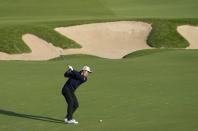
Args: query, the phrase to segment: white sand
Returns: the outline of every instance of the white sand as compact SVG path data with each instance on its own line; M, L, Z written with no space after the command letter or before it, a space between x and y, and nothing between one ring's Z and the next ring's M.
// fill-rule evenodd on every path
M177 29L177 30L190 44L190 46L186 48L189 49L198 49L198 26L183 25L181 27L180 25Z
M59 56L62 49L54 46L50 43L47 43L47 42L43 40L38 37L31 34L26 34L22 36L23 41L27 44L32 51L31 53L15 54L9 54L1 52L0 53L0 60L48 60Z
M100 23L81 25L69 27L64 27L56 28L55 30L65 36L75 41L83 47L79 49L68 49L64 50L64 51L66 55L71 54L86 54L93 55L105 58L115 59L119 59L128 54L135 51L144 49L148 49L151 48L147 45L146 41L149 34L152 28L150 24L139 22L119 21L121 22L116 22Z

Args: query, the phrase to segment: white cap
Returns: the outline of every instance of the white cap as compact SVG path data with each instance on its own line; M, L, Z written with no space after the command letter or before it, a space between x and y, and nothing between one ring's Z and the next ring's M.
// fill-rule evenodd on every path
M85 66L81 69L84 70L85 70L89 72L89 73L93 73L92 72L89 66Z

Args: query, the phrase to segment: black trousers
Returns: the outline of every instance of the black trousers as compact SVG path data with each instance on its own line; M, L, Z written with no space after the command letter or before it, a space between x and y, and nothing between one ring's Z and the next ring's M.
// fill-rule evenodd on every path
M76 95L75 95L73 90L68 87L64 86L62 90L62 93L68 105L67 109L66 118L69 120L73 119L73 114L79 106L79 105Z

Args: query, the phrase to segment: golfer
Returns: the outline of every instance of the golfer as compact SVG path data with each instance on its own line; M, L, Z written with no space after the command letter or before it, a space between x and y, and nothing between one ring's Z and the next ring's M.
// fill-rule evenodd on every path
M79 122L74 119L73 118L73 114L79 106L78 101L78 100L75 94L75 90L83 83L87 81L88 74L91 73L90 67L86 66L84 66L80 72L74 70L72 66L67 66L69 67L68 71L65 72L64 76L69 78L62 89L62 94L64 97L68 105L67 110L67 114L64 120L66 124L79 124L77 123Z

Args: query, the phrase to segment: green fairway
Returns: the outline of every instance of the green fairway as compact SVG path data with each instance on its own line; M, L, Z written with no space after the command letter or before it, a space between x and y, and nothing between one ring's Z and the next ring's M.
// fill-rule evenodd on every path
M198 51L194 50L166 50L162 51L158 50L148 54L147 51L133 54L124 59L118 60L111 60L88 56L66 56L67 62L79 70L84 64L90 65L95 73L90 75L88 82L80 87L77 91L80 103L80 107L74 117L81 122L78 126L67 125L62 123L66 109L66 105L64 99L61 95L61 88L66 80L63 76L66 66L62 59L58 59L50 61L40 62L4 61L0 61L0 84L0 101L1 105L0 112L0 131L36 131L56 131L64 130L77 131L118 131L122 130L127 131L197 131L198 111L198 83L197 79L198 75ZM98 122L102 119L102 123Z
M83 84L76 92L80 103L80 109L76 112L75 117L81 123L78 125L68 125L63 123L66 110L66 104L61 92L62 87L67 79L62 76L67 68L62 58L58 58L48 61L0 61L0 131L108 131L197 131L198 111L198 51L192 50L155 49L139 51L126 55L124 59L116 60L104 59L92 56L81 55L65 56L67 64L73 65L75 69L79 70L84 65L90 65L94 72L90 76L87 83ZM119 21L119 20L138 21L146 22L152 25L152 30L146 42L152 47L161 48L186 48L189 44L176 30L177 26L187 24L194 25L198 25L198 0L55 0L0 0L0 52L12 53L22 53L31 51L21 38L23 34L29 33L37 36L56 46L63 48L78 48L81 46L74 41L69 39L54 31L54 28L58 27L100 22ZM102 124L98 120L103 120Z
M55 0L57 1L51 0L41 0L43 1L35 0L15 0L14 2L11 0L0 0L0 15L1 19L8 20L15 20L36 21L63 20L88 19L95 19L99 17L99 19L110 18L154 18L194 18L198 17L197 11L198 1L196 0L149 0L151 1L145 0L82 0Z

